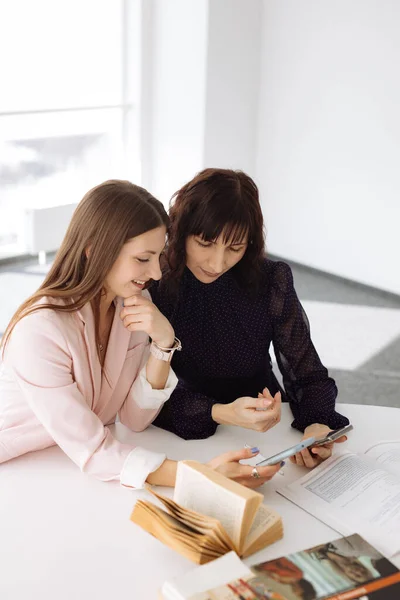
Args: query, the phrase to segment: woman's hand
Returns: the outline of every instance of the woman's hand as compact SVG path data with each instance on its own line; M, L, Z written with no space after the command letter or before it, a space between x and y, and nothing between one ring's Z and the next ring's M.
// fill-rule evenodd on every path
M273 398L268 389L264 388L263 393L258 395L258 398L246 397L241 397L229 404L215 404L212 408L212 417L214 421L220 424L234 425L262 432L264 432L275 426L281 420L281 395L278 391Z
M158 346L168 348L172 347L175 337L174 330L166 317L162 314L151 300L138 293L132 296L124 299L124 307L120 314L122 320L125 327L130 331L143 331L147 333Z
M258 450L253 453L251 449L244 448L240 450L228 452L216 457L208 462L207 465L226 477L235 481L249 488L256 488L268 481L280 470L280 464L272 466L256 467L260 477L255 479L252 475L253 466L239 464L240 460L252 458L258 454Z
M341 443L347 441L347 436L343 436L333 442L332 442L319 446L308 448L306 448L290 458L291 462L300 466L304 466L308 468L313 468L332 455L333 447L334 443ZM324 424L315 423L307 427L304 432L303 440L312 437L318 438L327 436L332 430Z
M228 452L220 455L210 460L207 465L224 476L250 488L256 488L268 481L279 471L280 465L256 467L260 477L255 479L252 475L253 466L239 464L239 461L251 458L255 456L259 453L258 448L254 453L251 449L243 448L241 450ZM149 474L146 480L150 485L174 486L176 481L176 475L178 463L174 460L166 459L155 471Z

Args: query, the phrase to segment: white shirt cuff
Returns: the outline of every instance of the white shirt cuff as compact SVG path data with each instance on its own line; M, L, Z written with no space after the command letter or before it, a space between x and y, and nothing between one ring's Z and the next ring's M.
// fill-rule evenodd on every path
M146 378L146 364L141 370L131 389L131 393L137 406L144 409L158 409L167 401L178 383L177 377L172 369L170 369L167 381L163 389L153 389L151 385Z
M129 454L126 459L123 466L120 477L120 481L121 485L138 489L142 489L149 474L159 468L166 458L165 454L153 452L140 447L135 447Z

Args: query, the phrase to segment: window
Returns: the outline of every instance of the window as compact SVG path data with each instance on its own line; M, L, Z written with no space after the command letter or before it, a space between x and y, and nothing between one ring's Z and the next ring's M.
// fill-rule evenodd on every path
M135 137L137 112L133 95L137 94L137 58L139 22L139 3L134 0L69 0L65 2L50 0L14 0L0 3L0 257L20 254L26 251L24 216L26 209L49 207L78 202L89 188L109 178L123 177L139 181L138 142L129 138Z

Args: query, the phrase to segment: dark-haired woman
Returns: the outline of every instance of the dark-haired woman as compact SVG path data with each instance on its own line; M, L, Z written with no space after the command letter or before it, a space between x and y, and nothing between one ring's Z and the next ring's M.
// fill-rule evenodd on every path
M145 482L174 486L177 462L167 459L165 454L118 441L112 435L108 426L119 416L121 422L134 431L141 431L152 421L175 387L177 379L170 367L171 356L180 345L171 325L152 302L146 288L151 279L161 278L159 259L165 244L168 217L162 204L144 189L125 181L106 182L90 190L77 207L57 256L43 284L17 311L6 330L2 343L3 364L0 373L0 464L28 452L57 445L86 473L105 481L117 480L127 487L141 488ZM247 486L257 487L276 474L277 467L260 468L261 479L251 477L252 467L239 464L239 460L257 454L257 448L225 453L207 463L213 468Z
M213 434L219 424L237 425L264 432L279 423L281 397L289 402L294 416L292 426L303 432L305 437L319 435L348 423L347 419L335 411L336 385L321 362L311 340L308 321L294 289L291 269L286 263L269 260L265 255L262 214L257 187L253 180L243 172L220 169L205 169L177 192L170 210L170 228L163 279L151 288L152 299L173 326L177 336L182 340L183 351L175 354L172 364L179 381L169 401L161 411L154 424L187 439L205 438ZM331 454L332 448L320 446L311 452L305 450L292 459L298 464L312 467ZM282 389L272 370L270 351L272 343L283 380Z

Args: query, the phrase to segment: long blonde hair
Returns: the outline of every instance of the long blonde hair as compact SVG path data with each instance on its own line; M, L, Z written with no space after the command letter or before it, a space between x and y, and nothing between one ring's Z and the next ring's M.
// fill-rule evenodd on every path
M7 327L0 345L3 356L9 339L16 324L24 317L40 309L51 309L62 312L75 312L91 301L94 312L97 343L98 339L100 298L103 288L104 280L118 256L123 245L130 239L163 225L168 226L168 216L161 202L156 199L145 189L123 180L109 180L91 189L83 198L76 208L64 238L49 272L39 289L26 300L16 311ZM37 302L44 297L66 300L66 304ZM89 246L91 255L87 256Z

